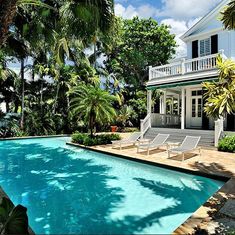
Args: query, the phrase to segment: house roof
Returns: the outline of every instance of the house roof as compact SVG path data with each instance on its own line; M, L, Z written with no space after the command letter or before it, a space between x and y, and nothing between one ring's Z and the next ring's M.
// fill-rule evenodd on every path
M200 20L195 24L186 32L180 37L182 39L180 40L186 41L188 37L190 37L193 33L199 29L211 20L212 19L217 17L215 16L218 16L223 7L227 5L230 1L231 0L222 0L217 6L208 13Z

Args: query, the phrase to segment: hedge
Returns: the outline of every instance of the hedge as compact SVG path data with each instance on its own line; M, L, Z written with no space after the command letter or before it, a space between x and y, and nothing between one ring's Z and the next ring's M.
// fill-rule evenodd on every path
M72 136L72 141L73 143L77 143L82 145L89 146L101 145L110 144L112 143L112 141L118 140L122 139L121 138L119 134L104 134L96 135L92 137L88 134L80 133L74 133Z
M228 152L235 153L235 136L227 136L225 137L219 141L218 149L219 151Z

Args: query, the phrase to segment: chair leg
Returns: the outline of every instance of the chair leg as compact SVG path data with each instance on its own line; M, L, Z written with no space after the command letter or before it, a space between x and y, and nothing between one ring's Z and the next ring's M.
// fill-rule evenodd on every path
M147 154L149 157L149 151L150 151L148 147Z
M168 158L170 158L170 152L168 148Z
M182 161L184 161L185 157L185 153L182 153Z

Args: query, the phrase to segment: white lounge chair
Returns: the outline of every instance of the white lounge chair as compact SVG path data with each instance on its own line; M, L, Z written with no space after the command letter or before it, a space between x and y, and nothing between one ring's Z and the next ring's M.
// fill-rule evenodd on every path
M158 134L152 141L152 142L145 144L139 144L137 147L137 152L138 154L140 149L147 150L147 155L149 155L150 148L151 149L156 149L163 146L167 146L166 140L168 139L170 135L168 134Z
M184 161L185 153L191 152L195 150L199 150L199 154L201 157L201 148L199 147L197 147L199 142L201 138L201 136L196 137L194 136L186 136L184 140L180 146L175 148L169 149L168 150L168 158L170 157L170 153L173 153L182 154L182 161Z
M127 138L121 140L113 141L112 140L113 147L117 145L120 147L120 151L122 149L122 145L135 145L140 137L141 137L141 133L139 132L135 132Z

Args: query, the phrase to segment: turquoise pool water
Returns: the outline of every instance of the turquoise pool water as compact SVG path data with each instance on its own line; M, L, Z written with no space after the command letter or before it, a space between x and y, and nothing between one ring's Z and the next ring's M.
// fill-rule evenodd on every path
M178 172L134 162L82 149L66 146L67 138L48 138L46 139L36 139L5 141L0 142L0 184L15 204L21 204L27 207L30 225L37 234L158 234L168 234L172 232L182 223L214 193L222 186L223 182L188 174Z

